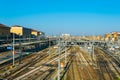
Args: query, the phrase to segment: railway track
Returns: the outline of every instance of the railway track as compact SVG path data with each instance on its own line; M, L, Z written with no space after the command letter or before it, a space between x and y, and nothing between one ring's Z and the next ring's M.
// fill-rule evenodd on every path
M12 58L8 59L7 58L7 57L6 58L4 62L3 60L0 64L0 70L2 70L6 68L7 67L11 66L12 64ZM12 56L12 51L8 51L6 52L2 52L0 55L1 56L5 56L11 57L12 57L11 54ZM25 57L22 58L22 62L25 58L26 60L24 62L28 59L26 58L30 58L30 56L29 55L32 55L32 57L34 53L28 55L23 55L21 55ZM18 63L19 61L19 56L18 54L15 58L15 63ZM52 48L54 47L53 45ZM47 49L48 51L48 48ZM18 49L17 50L18 52ZM44 50L43 49L43 51L44 51ZM39 53L39 52L38 51L38 53Z
M99 56L99 62L98 63L100 67L100 69L103 75L103 79L106 80L113 80L112 76L111 75L109 70L109 66L107 64L106 60L104 60L103 56Z
M111 54L100 48L100 49L103 53L103 55L107 58L105 59L110 59L108 60L110 64L111 63L114 68L119 75L120 75L120 64L119 60L118 60L113 56L111 55L113 54Z
M20 79L24 80L24 77L26 79L28 77L32 76L36 73L39 73L37 71L41 70L42 72L42 70L46 71L48 71L49 67L47 66L43 66L41 63L41 65L32 70L27 73L16 78L15 80L20 80ZM48 61L44 61L43 64L48 64L55 63L57 61L58 57L57 57L53 59ZM61 58L64 58L64 54L63 55L62 53ZM44 76L48 73L49 72L46 72ZM41 76L40 74L39 76ZM29 80L28 78L27 80ZM45 69L45 67L46 67L46 68ZM32 74L31 75L31 73L32 73Z
M100 75L101 75L103 80L114 80L115 78L115 74L114 76L115 73L111 70L110 65L112 64L109 64L110 60L109 57L105 57L108 55L104 55L106 54L100 51L102 50L98 49L95 49L95 53L97 58L97 62L101 72Z
M105 53L103 54L106 58L107 59L109 59L109 64L110 63L111 63L113 68L114 68L117 73L117 75L119 75L120 77L120 65L119 67L120 64L118 60L114 58L110 55L109 54L107 55L108 54L104 51L105 50L99 49ZM108 60L107 60L107 61L108 61Z
M50 70L47 70L48 66L47 67L42 64L50 64L47 62L53 62L52 58L51 60L50 57L48 55L47 51L43 52L44 55L41 55L41 58L38 53L37 57L30 61L29 62L28 64L20 68L20 70L16 69L18 70L14 71L15 73L14 72L11 76L11 74L6 76L7 79L15 79L20 80L22 76L22 80L24 77L25 79L28 78L27 80L29 80L29 78L34 78L32 76L36 75L34 76L38 77L36 76L41 74L41 73L42 72L47 73L45 72ZM44 70L42 70L41 69L44 69L45 66L47 68ZM39 71L40 70L41 70L41 71L39 74L39 72L36 71ZM56 56L57 54L53 56L57 57ZM51 57L53 57L52 55Z
M112 54L100 48L99 49L105 53L103 55L107 57L109 56L116 64L120 69L120 61L115 58Z
M88 57L89 57L89 53L87 57L86 54L83 52L85 51L81 52L83 51L77 51L75 54L75 56L72 63L71 64L69 70L67 74L67 78L68 77L70 78L67 80L115 80L115 78L114 74L110 68L109 64L108 66L108 61L106 57L100 54L103 54L97 50L96 52L95 50L96 60L98 65L94 66L96 65L91 65L90 62L91 61ZM71 51L74 52L74 51L75 50ZM77 74L79 75L76 75Z
M67 62L61 74L61 79L59 80L66 80L67 79L67 75L70 67L73 61L73 58L74 56L70 54L69 56L68 54L67 61Z
M83 76L82 78L83 74L82 76L81 72L82 71L80 65L81 67L80 61L79 63L79 58L76 58L76 66L78 67L77 70L79 74L79 79L82 80L83 80Z
M91 60L89 54L88 54L83 51L77 49L79 48L75 47L73 49L72 47L70 51L68 48L69 52L69 55L71 55L74 57L68 56L67 57L68 61L66 65L67 65L67 68L65 68L62 70L61 71L61 80L115 80L115 76L116 77L114 73L111 69L110 65L116 69L116 65L117 64L113 63L113 59L112 59L99 49L95 49L96 60L98 65L97 66L97 70L96 70L94 65L91 65ZM35 55L34 58L30 59L32 57L26 58L28 59L26 63L22 62L24 64L18 67L20 68L15 68L9 72L11 73L9 74L4 76L5 79L23 80L43 80L58 79L56 78L57 74L57 64L58 56L59 55L55 54L48 55L48 50L49 49L45 50L40 53ZM65 57L64 56L64 49L62 49L61 54L61 61L64 61ZM56 49L55 51L51 53L57 53ZM65 77L66 74L66 79Z
M82 69L83 69L83 73L85 73L83 74L84 77L84 74L89 76L88 78L89 80L99 80L99 77L97 77L98 75L97 71L98 71L95 65L95 61L93 60L92 59L91 56L89 55L90 53L88 53L87 51L81 48L78 46L79 48L78 56L81 62L80 62L80 65L82 65L83 67ZM82 70L81 71L82 71ZM86 72L87 72L87 73ZM86 77L85 78L86 78ZM82 79L81 79L82 80ZM84 79L83 79L84 80ZM85 80L86 80L86 79Z
M43 55L38 57L36 57L26 64L15 70L15 69L11 72L11 74L4 76L4 78L6 78L9 79L10 78L10 79L14 79L16 77L20 76L21 75L30 70L28 68L35 64L36 62L39 62L40 60L43 60L45 57L47 57L48 55ZM44 57L43 57L44 56Z
M56 59L55 60L57 61L53 61L52 63L49 63L49 64L54 66L49 68L51 70L47 71L45 71L47 72L41 75L38 75L42 77L38 77L37 79L34 80L45 80L56 79L58 77L56 76L58 67L56 66L58 65L57 58L59 56L54 56ZM64 49L62 52L61 50L61 61L64 62L64 51L65 53ZM64 71L61 70L61 74L63 74ZM51 56L50 60L51 58L54 59L53 56L52 56ZM69 49L70 48L66 49L69 50ZM68 55L67 57L69 57ZM71 61L71 60L70 59L70 61ZM61 80L62 80L62 79L61 78Z
M73 60L70 66L70 68L68 72L68 77L71 77L67 80L94 80L93 76L90 74L93 74L93 72L91 73L92 72L88 69L89 63L86 59L87 58L82 55L84 55L81 51L80 53L80 49L77 45L77 48L75 45L75 48L73 48L72 52L75 52L73 53L74 55Z
M25 59L22 60L22 64L19 65L18 67L16 67L10 70L9 71L10 74L6 74L4 75L5 74L1 75L3 78L7 79L8 78L9 79L9 78L14 78L14 76L17 76L17 74L21 73L22 71L24 71L25 69L31 65L35 64L35 60L36 62L39 61L38 58L40 59L41 57L43 57L45 54L42 54L43 53L49 50L48 49L45 49L45 50L39 52L38 54L32 54L29 56L24 57ZM6 66L7 67L9 66L9 64L4 66L3 68ZM42 55L41 54L42 54ZM17 61L16 61L17 62ZM32 63L33 62L33 63Z
M83 79L83 80L88 80L89 79L89 80L95 80L93 79L92 74L93 74L93 72L92 73L90 73L90 70L88 69L88 66L89 66L88 62L85 57L83 56L83 53L80 52L78 53L79 59L81 59L81 62L80 65L82 65L82 68L79 69L81 70L82 72L81 72L83 78L81 78L81 80ZM86 76L88 76L86 77ZM85 76L84 75L85 75ZM84 77L83 76L84 76Z
M5 62L1 64L0 65L0 70L2 70L6 68L9 69L9 66L13 65L12 64L12 58L9 60L8 60ZM27 61L34 56L36 56L35 53L31 53L33 54L25 55L21 55L25 57L22 57L22 61L20 62L26 62ZM15 59L15 63L18 64L19 64L19 56ZM7 52L5 52L1 54L3 55L4 53L7 54L9 53ZM9 52L11 52L10 50ZM43 51L44 51L44 50L43 49ZM39 53L39 52L38 51L38 53Z
M80 49L80 52L86 60L85 62L88 63L86 67L85 65L86 69L86 71L89 73L90 77L91 80L99 80L101 78L97 76L100 74L99 73L98 69L96 65L96 61L91 58L89 54L91 54L85 51L82 51L85 49Z
M13 65L12 64L12 60L11 62L7 62L3 64L0 66L0 70L7 69L5 68L9 69L9 66ZM27 61L34 56L35 56L34 52L33 54L31 54L22 58L22 63L26 61ZM15 63L18 64L19 64L19 60L16 60Z

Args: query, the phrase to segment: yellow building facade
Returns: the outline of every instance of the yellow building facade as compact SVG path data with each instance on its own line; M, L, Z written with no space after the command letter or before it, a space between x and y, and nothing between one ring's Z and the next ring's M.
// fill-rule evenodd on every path
M21 27L13 26L15 27L11 27L10 32L15 34L20 35L22 36L23 34L23 28Z
M12 26L10 30L10 32L21 36L27 36L31 35L31 29L20 26L16 25L14 26Z
M39 32L35 30L32 30L31 33L32 35L37 36L39 35Z

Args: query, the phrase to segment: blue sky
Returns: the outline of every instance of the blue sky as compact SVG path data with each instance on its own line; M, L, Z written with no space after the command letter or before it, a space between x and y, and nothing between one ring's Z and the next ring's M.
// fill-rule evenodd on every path
M120 1L118 0L0 0L0 23L2 23L9 26L16 25L16 24L19 25L26 27L32 28L38 30L40 30L46 33L46 34L53 35L63 33L69 33L75 35L83 35L81 34L88 35L102 35L102 34L114 31L120 31Z

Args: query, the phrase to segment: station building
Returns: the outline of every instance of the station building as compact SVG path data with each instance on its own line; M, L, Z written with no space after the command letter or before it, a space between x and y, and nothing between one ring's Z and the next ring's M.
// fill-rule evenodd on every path
M32 30L28 28L22 27L24 26L15 25L11 27L10 32L15 34L18 35L25 37L31 36L31 32Z
M15 25L11 27L10 32L23 37L26 38L30 38L28 37L34 38L38 38L36 37L40 38L42 36L43 37L45 35L44 32L38 31L33 29L22 27L24 26Z
M31 33L31 35L35 36L39 36L39 31L35 30L32 30Z
M10 27L6 26L7 25L0 24L0 38L4 38L2 39L9 37L10 35Z
M39 31L31 29L31 35L35 37L38 37L46 35L44 33L44 32Z

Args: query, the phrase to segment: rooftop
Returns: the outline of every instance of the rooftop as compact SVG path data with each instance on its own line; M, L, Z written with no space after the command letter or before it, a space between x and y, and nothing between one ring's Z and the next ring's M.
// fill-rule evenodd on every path
M11 28L3 24L0 24L0 27Z

